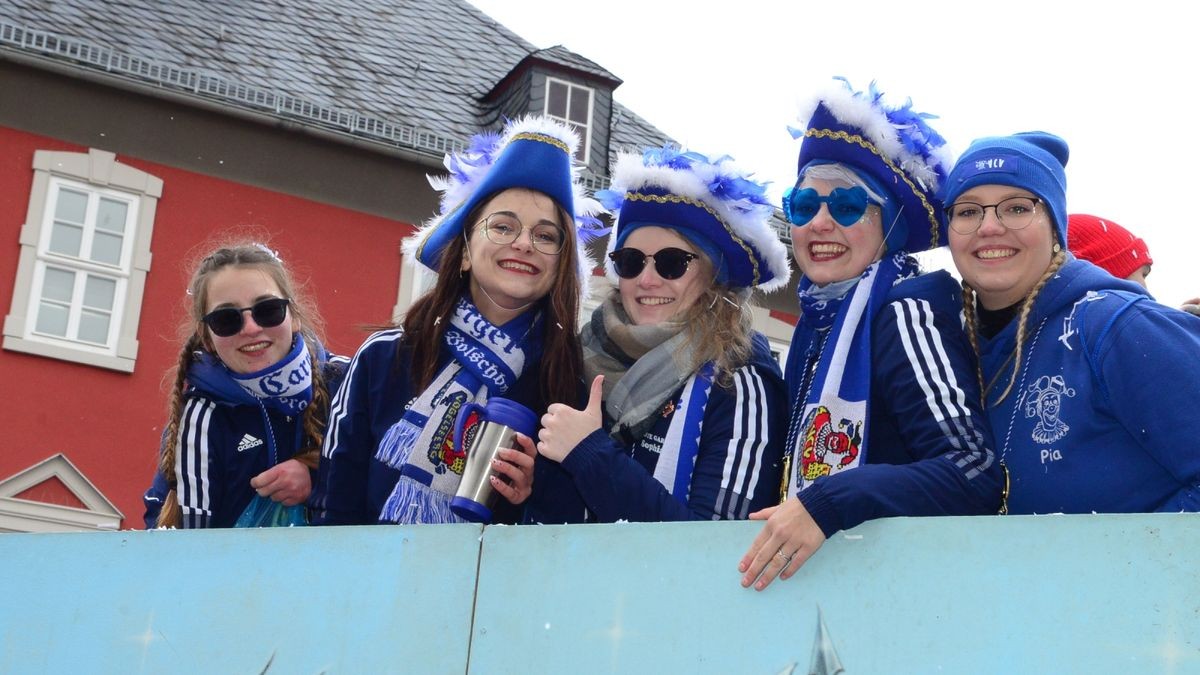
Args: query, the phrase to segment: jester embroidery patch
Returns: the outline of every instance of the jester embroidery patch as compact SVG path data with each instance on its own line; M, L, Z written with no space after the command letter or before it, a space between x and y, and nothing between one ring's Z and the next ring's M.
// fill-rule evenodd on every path
M1026 418L1038 418L1031 435L1036 443L1047 444L1061 440L1071 429L1060 417L1064 397L1074 397L1076 393L1074 389L1067 386L1062 375L1040 377L1023 392L1016 404L1024 410Z
M829 409L825 406L820 405L811 410L803 426L805 430L802 445L800 475L804 481L811 481L834 472L839 469L853 465L859 454L862 438L862 422L843 419L835 424Z

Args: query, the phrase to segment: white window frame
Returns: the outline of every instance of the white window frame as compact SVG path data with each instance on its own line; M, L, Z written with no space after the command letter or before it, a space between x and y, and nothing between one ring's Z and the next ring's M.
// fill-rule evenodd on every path
M87 153L36 151L33 163L34 174L27 215L20 234L20 253L10 313L5 318L3 329L3 349L128 372L134 371L138 347L136 336L146 278L151 262L150 245L157 203L162 193L163 180L118 162L114 153L91 148ZM36 328L44 279L47 268L63 269L76 273L76 285L69 312L68 336L78 324L85 276L89 275L109 278L116 282L107 343L103 345L68 337L39 333ZM81 254L88 249L95 232L95 211L101 197L122 202L128 206L119 265L111 265L48 250L58 196L62 188L88 193L88 212L81 244Z
M590 161L590 152L595 102L595 89L552 77L547 77L546 81L543 111L546 116L563 122L580 132L582 147L582 164L587 165ZM566 107L567 117L562 117L551 113L549 109L550 95L550 89L553 83L558 83L567 87L567 103ZM575 95L576 90L588 92L587 122L583 124L569 119L572 99Z
M417 300L436 285L437 275L416 260L415 256L410 257L404 256L401 245L401 262L396 303L393 307L392 314L392 322L399 322Z

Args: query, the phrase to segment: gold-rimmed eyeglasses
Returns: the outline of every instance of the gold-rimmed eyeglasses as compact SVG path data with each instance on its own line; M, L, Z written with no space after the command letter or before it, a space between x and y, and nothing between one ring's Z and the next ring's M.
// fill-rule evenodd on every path
M526 228L515 215L509 212L497 212L484 217L478 224L489 241L501 245L509 245L516 241ZM530 228L530 240L533 248L544 254L555 255L562 251L566 238L564 231L556 225L546 222L539 222Z

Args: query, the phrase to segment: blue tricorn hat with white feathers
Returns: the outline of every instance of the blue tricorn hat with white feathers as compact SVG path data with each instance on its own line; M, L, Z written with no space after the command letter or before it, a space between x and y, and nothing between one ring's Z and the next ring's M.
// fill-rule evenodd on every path
M812 164L839 163L851 169L876 191L882 190L888 201L883 207L883 225L889 249L917 252L946 244L946 231L941 216L942 206L938 193L953 162L953 157L942 137L925 122L935 116L913 111L911 99L902 107L890 107L883 102L882 95L872 82L868 92L856 92L844 78L834 78L838 82L819 94L808 109L802 110L799 119L804 129L788 128L794 138L803 138L798 161L798 175Z
M791 272L787 250L770 224L775 209L766 195L766 187L735 167L730 156L714 158L668 146L648 149L642 155L623 153L619 155L611 175L611 189L596 192L596 197L608 209L616 213L615 231L609 240L608 251L612 252L635 229L642 226L658 226L676 230L703 250L711 258L717 273L717 281L735 288L757 287L766 292L786 285ZM609 279L617 279L611 260L605 260Z
M587 253L586 243L606 232L596 215L603 210L594 199L586 197L578 180L580 169L573 166L572 160L579 141L576 132L566 124L548 117L528 116L507 122L501 134L484 133L473 136L467 150L446 155L444 165L450 174L443 177L429 176L430 185L443 192L438 213L404 243L404 254L413 256L426 267L437 272L446 246L456 237L462 236L472 224L468 220L478 208L495 195L508 189L521 188L537 191L550 197L573 218L576 231L577 272L584 288L595 265Z

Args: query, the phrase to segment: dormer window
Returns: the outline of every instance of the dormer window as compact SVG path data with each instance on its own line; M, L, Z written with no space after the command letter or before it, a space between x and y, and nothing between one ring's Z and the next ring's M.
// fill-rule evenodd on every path
M552 78L547 78L546 104L545 115L558 119L571 125L579 134L581 142L576 154L576 160L586 165L589 161L591 140L593 96L593 89Z

